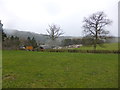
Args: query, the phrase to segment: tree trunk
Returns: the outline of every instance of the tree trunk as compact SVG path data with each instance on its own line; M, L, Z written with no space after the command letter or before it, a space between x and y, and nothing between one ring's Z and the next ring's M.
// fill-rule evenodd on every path
M94 43L94 50L96 50L96 40Z
M98 33L97 26L98 28L98 23L96 23L96 28L95 41L94 46L94 50L96 50L98 38Z

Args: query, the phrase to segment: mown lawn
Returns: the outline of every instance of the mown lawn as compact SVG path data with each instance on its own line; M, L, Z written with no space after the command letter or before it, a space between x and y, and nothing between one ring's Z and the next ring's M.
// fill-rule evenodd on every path
M96 51L97 50L118 50L118 43L105 43L107 44L103 44L102 46L97 45ZM89 45L91 46L81 46L80 48L76 48L76 49L83 50L93 50L94 49L93 46ZM120 46L120 43L119 44Z
M2 75L3 81L3 88L117 88L118 86L118 55L116 54L94 54L74 53L69 53L65 52L59 53L42 52L22 51L3 51L3 77Z

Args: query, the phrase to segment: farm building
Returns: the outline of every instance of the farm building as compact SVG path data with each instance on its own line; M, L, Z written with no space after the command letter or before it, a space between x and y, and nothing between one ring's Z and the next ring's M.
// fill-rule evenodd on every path
M50 49L52 48L48 45L41 45L38 47L45 49Z
M71 45L65 47L67 48L79 48L83 45L81 44L79 45Z

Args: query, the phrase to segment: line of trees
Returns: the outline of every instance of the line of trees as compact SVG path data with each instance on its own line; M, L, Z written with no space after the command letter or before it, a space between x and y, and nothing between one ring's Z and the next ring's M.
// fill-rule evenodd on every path
M3 25L0 20L0 32L2 36L2 48L5 49L19 49L20 46L33 46L33 48L36 48L38 46L36 41L34 37L32 38L28 37L25 41L25 39L19 39L19 37L15 36L7 36L4 31L3 29Z
M33 38L28 37L27 39L19 39L19 37L15 36L9 36L8 38L8 35L2 43L3 49L19 49L21 46L25 46L23 47L28 46L33 46L33 48L36 48L38 46L36 41L33 36Z
M101 46L102 42L103 44L104 42L105 41L107 36L109 33L109 31L105 30L105 26L109 25L113 22L109 19L108 19L104 12L96 12L98 13L93 13L90 17L86 18L85 16L83 23L83 29L84 29L83 31L85 35L83 38L82 42L86 45L87 44L93 45L94 49L95 51L98 44L99 45ZM60 27L57 28L56 25L50 25L52 26L48 26L50 27L48 31L47 29L48 34L50 38L50 39L54 40L59 37L59 36L63 34L63 33L60 32ZM68 40L64 40L63 42L68 45L68 41L70 43L69 46L71 43L70 39L66 39Z
M95 51L97 46L97 45L101 45L105 41L107 36L109 35L109 31L105 30L105 26L109 25L113 22L109 19L108 19L104 12L96 12L98 13L93 13L90 17L86 18L84 18L83 24L83 28L84 36L82 40L80 39L66 39L62 41L63 44L61 45L65 46L75 44L81 44L81 43L85 45L93 45ZM21 40L17 37L11 36L12 37L7 37L7 36L4 32L2 26L3 28L3 25L0 20L0 30L2 33L2 40L4 45L2 46L7 47L17 47L23 44L24 45L30 45L34 47L35 49L37 46L37 45L36 41L34 37L32 39L29 37L28 36L27 40ZM49 28L47 29L46 30L50 39L53 40L50 42L54 45L55 42L54 41L62 35L64 34L60 27L61 26L58 26L54 24L53 25L49 25Z
M36 48L38 46L36 41L34 37L32 39L29 37L28 36L26 44L24 45L29 46L33 46L33 48Z
M15 49L19 48L20 41L18 37L16 35L15 37L13 36L7 37L6 35L6 37L2 44L3 44L3 48L10 49Z
M61 45L63 46L76 45L81 44L82 43L82 39L64 39L63 41L62 39Z

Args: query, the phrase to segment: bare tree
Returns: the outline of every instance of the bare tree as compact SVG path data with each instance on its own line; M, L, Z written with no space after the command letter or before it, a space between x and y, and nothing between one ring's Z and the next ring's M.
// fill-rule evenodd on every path
M60 27L57 26L53 24L54 25L49 25L49 29L47 29L47 33L48 33L51 40L55 40L56 39L62 35L64 34L60 28Z
M104 12L99 12L92 14L89 18L85 18L83 22L84 22L83 29L84 27L84 32L86 36L90 36L93 40L93 44L95 51L96 49L97 44L99 44L99 40L107 39L106 38L106 37L109 33L109 31L105 30L105 26L111 24L112 21L109 19L107 17Z

